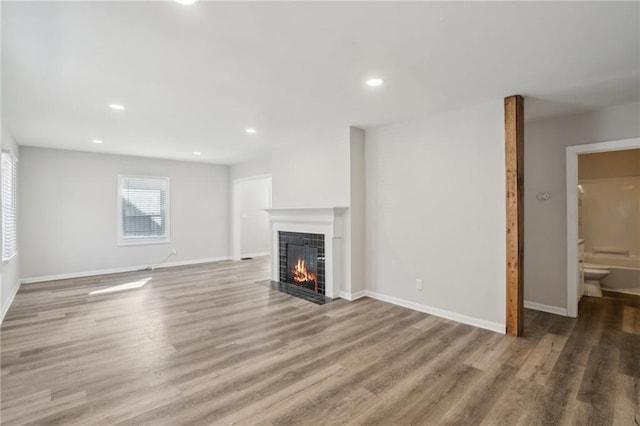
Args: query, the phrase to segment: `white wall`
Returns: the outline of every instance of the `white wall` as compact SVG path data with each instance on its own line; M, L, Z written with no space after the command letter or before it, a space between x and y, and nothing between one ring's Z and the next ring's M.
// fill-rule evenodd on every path
M366 133L366 281L369 289L410 306L503 332L505 323L506 275L504 129L503 101L501 100L470 109L446 113L425 119L377 128ZM416 278L424 279L424 290L416 290Z
M244 162L235 164L230 167L230 178L235 179L261 175L271 174L271 155L263 155L263 156Z
M0 283L0 295L1 307L0 318L3 318L19 286L20 272L20 264L22 255L19 248L17 255L9 261L1 263L0 272L1 276ZM19 148L7 130L2 128L2 139L0 145L3 150L8 150L13 155L19 158L18 167L19 172L22 166L20 151ZM18 208L18 226L21 222L20 211ZM23 239L19 230L17 236L19 242ZM17 193L18 200L21 200L21 192L19 189Z
M525 300L533 302L563 308L567 307L566 209L566 159L565 150L567 146L629 138L640 136L640 104L634 103L579 115L525 123L525 256L524 271ZM546 201L538 201L535 196L539 192L548 192L552 197Z
M241 257L269 254L271 250L271 234L269 214L263 210L271 207L271 177L241 180L236 183L236 189L238 192L239 201L240 239L240 253Z
M273 193L273 208L279 208L316 207L320 208L342 206L349 206L349 169L350 165L349 154L349 127L334 132L328 131L323 132L310 130L305 135L292 135L290 140L284 141L274 148L272 159Z
M160 262L174 247L178 254L169 261L180 262L229 256L229 167L195 163L37 148L22 147L19 168L20 247L22 263L22 277L26 278L128 267ZM117 174L170 177L171 243L165 244L118 247L117 242Z

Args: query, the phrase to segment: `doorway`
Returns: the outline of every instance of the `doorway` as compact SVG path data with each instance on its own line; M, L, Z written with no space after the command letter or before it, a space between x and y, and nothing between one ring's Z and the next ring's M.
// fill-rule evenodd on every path
M232 231L232 260L239 260L246 258L269 255L271 248L271 234L269 216L265 209L271 208L272 200L272 180L271 175L260 175L243 178L235 179L232 182L232 209L231 213Z
M579 217L578 156L584 154L626 150L640 148L640 138L627 139L566 147L566 154L567 226L567 316L578 317L578 303L582 295L581 289L582 279L579 266Z

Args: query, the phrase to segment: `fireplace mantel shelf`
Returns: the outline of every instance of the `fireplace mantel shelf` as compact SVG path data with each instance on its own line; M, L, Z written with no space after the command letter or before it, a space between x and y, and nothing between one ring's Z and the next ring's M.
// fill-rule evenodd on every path
M267 212L272 215L284 216L285 215L291 216L292 215L332 215L341 214L348 210L348 207L328 207L320 208L310 207L308 208L275 208L263 209Z
M276 208L264 209L270 216L271 223L278 222L301 223L299 222L333 223L337 222L344 214L349 209L345 207L330 207L326 208Z

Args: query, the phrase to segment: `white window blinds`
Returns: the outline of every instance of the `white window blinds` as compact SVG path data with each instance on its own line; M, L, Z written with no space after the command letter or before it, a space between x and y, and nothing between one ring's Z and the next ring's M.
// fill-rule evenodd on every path
M2 260L7 261L14 257L17 253L17 223L16 218L17 202L16 191L17 169L17 161L14 157L7 153L1 153L1 187L2 209Z
M132 243L161 242L168 241L169 232L168 215L168 178L148 178L119 176L119 236L120 242L125 244Z

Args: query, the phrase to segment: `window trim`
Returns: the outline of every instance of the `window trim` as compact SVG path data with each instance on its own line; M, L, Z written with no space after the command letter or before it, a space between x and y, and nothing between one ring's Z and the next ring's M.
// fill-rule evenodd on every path
M117 177L117 235L116 244L118 247L125 246L150 245L155 244L167 244L171 243L170 210L171 203L170 200L170 181L169 177L130 175L125 175L119 174ZM165 235L156 237L125 237L123 231L123 218L122 211L123 203L122 184L124 179L141 179L165 181Z
M5 248L4 245L6 240L4 237L4 227L5 225L4 220L5 216L4 205L4 193L5 189L4 185L0 185L0 204L2 204L1 211L2 242L0 245L2 263L8 263L18 255L18 249L17 238L18 228L17 224L18 216L17 209L18 211L17 188L17 181L18 175L17 170L18 162L18 158L8 151L2 151L2 157L6 156L11 163L12 170L12 193L13 201L12 199L14 220L14 238L15 246L12 254L7 258L4 257ZM1 172L4 173L4 162L0 160L0 164ZM2 176L0 176L0 181L3 181Z

